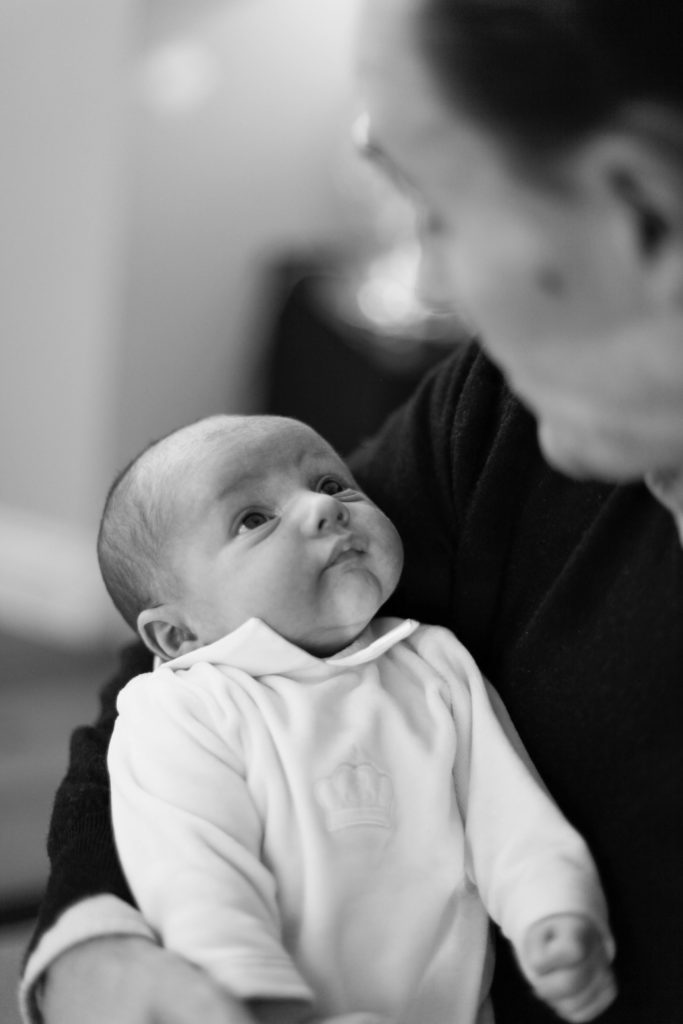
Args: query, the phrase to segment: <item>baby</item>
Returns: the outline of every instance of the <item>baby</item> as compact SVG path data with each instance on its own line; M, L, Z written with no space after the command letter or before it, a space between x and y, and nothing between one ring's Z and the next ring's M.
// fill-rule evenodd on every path
M539 996L567 1021L590 1021L614 999L613 947L600 882L586 846L540 785L502 707L462 645L445 629L375 615L396 587L402 567L402 543L391 522L358 488L344 462L316 432L298 421L276 417L214 416L179 430L147 448L113 483L101 522L98 551L105 583L118 608L159 660L157 669L130 682L118 698L119 715L109 751L114 828L120 859L137 902L164 944L205 969L262 1021L292 1022L357 1013L413 1024L480 1024L493 1020L488 992L492 968L489 914L512 943L522 971Z

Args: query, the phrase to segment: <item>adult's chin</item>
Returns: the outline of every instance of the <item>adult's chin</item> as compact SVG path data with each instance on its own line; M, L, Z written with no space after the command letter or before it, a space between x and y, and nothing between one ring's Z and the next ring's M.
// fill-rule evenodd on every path
M544 422L538 425L538 440L543 456L552 467L565 475L578 480L590 480L616 484L632 482L642 479L652 467L650 460L654 457L641 447L635 439L631 444L626 436L589 431L579 428L557 427L550 423Z

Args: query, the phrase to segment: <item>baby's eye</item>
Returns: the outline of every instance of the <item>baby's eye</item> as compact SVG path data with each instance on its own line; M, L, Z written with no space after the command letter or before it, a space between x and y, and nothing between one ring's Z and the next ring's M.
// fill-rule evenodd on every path
M320 480L317 486L318 492L329 495L334 496L343 492L349 490L349 485L345 482L336 477L330 476L326 476Z
M260 511L252 510L245 513L238 522L236 533L238 534L254 530L265 524L271 518L267 513Z

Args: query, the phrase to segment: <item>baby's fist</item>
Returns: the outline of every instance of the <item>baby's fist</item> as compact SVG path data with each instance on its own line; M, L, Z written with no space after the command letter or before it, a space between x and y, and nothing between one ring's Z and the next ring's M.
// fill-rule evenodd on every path
M522 969L538 997L544 1001L561 1017L576 1024L591 1020L603 1011L616 997L616 984L609 963L609 955L603 936L590 919L576 914L559 914L544 918L530 927L525 936L519 957Z

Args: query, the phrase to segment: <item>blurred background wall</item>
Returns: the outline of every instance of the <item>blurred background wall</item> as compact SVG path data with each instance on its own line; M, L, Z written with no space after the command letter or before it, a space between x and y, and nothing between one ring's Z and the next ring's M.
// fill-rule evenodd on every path
M40 0L0 0L0 349L0 625L73 642L89 642L120 629L99 580L94 553L96 525L106 488L114 472L148 440L188 420L219 410L250 411L260 407L264 268L277 251L313 247L358 231L357 212L343 188L352 97L350 46L354 0Z

